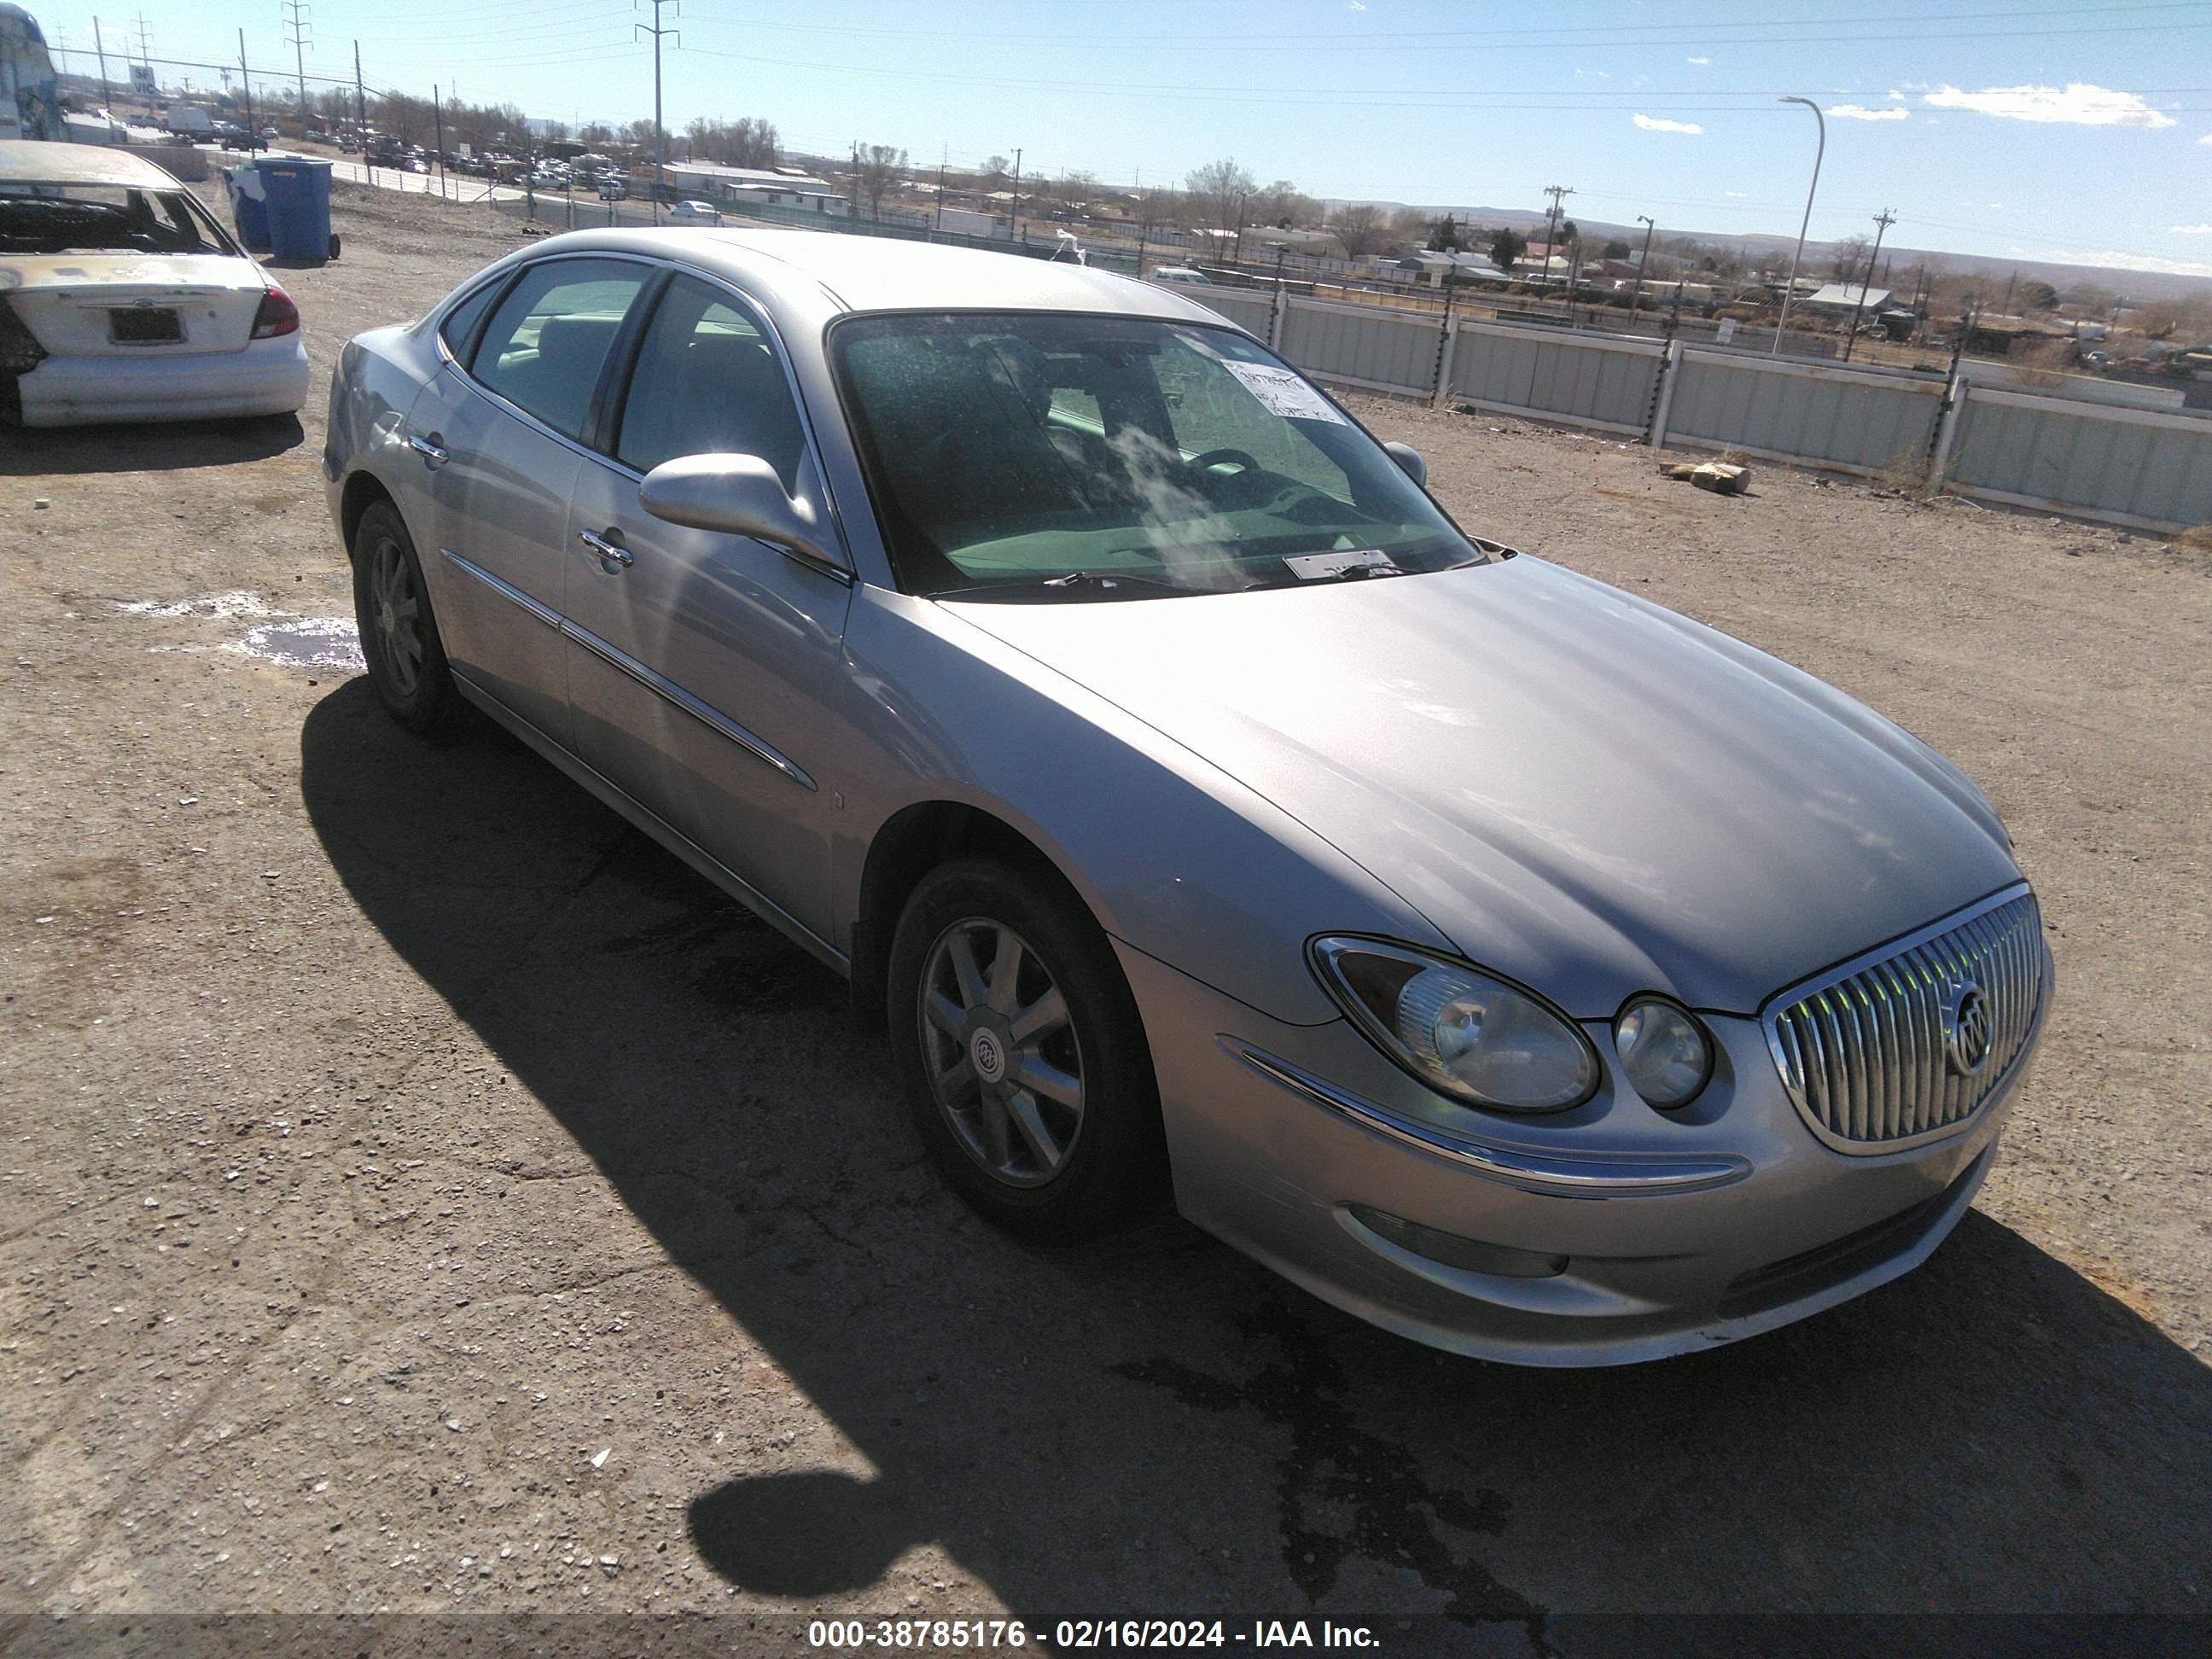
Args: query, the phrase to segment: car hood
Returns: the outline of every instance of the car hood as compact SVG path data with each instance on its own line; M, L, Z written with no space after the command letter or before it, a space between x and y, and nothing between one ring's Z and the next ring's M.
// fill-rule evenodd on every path
M2018 879L2003 830L1979 791L1929 748L1854 700L1735 640L1604 585L1526 556L1462 570L1307 588L1143 601L948 605L961 617L1140 719L1308 824L1419 910L1470 959L1539 988L1578 1018L1605 1018L1634 991L1657 988L1704 1010L1749 1013L1777 989ZM1315 932L1358 925L1317 915Z

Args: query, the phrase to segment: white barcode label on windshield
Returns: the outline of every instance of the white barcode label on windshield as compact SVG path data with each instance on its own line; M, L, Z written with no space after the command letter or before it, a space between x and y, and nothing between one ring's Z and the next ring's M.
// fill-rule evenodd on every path
M1325 421L1342 424L1346 423L1345 416L1314 388L1291 371L1273 366L1223 359L1223 364L1267 410L1284 418Z
M1385 573L1397 573L1401 569L1385 551L1377 548L1285 556L1282 562L1299 580L1332 580L1353 568L1365 568Z

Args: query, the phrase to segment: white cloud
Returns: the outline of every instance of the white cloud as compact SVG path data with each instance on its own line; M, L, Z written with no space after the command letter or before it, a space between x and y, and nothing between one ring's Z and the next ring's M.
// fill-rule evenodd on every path
M2032 256L2039 260L2175 275L2212 277L2212 261L2193 261L2112 251L2039 250Z
M1906 94L1902 91L1893 88L1885 94L1887 100L1896 102L1902 102L1905 100Z
M1698 124L1677 122L1670 119L1654 118L1638 112L1632 117L1633 124L1638 128L1649 131L1689 135L1701 135L1704 128Z
M2212 221L2194 225L2175 225L2169 228L2173 234L2187 235L2204 235L2212 236Z
M2037 123L2160 129L2176 125L2173 118L2148 106L2139 94L2076 82L2063 88L2031 85L1967 91L1947 84L1924 94L1922 102L1929 106L1967 110L1998 118Z
M1847 119L1875 122L1908 119L1911 112L1901 106L1870 108L1855 104L1840 104L1828 107L1826 114Z
M1744 199L1747 192L1737 191L1728 191L1723 193L1728 198L1733 199Z
M1689 57L1685 61L1690 64L1699 66L1710 66L1713 60L1709 57Z
M2198 139L2197 143L2199 146L2212 147L2212 132L2208 132Z
M1996 210L2003 210L2006 204L2001 202L1990 202L1985 204L1987 209Z

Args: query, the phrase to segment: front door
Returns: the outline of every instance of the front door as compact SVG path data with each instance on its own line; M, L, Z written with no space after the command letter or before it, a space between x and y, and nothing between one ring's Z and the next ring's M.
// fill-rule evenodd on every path
M825 781L842 680L842 641L850 585L752 538L681 528L649 517L638 504L641 475L668 459L700 453L747 453L768 460L793 495L821 502L820 485L780 357L747 301L705 281L679 274L660 295L601 459L585 462L577 475L568 527L570 704L578 753L820 940L830 939L829 823L835 781Z
M556 630L567 567L568 510L583 453L580 441L607 353L627 312L653 273L650 266L610 258L554 258L525 270L493 311L466 370L449 362L420 394L408 415L407 429L431 507L427 535L417 534L418 550L435 599L441 641L456 671L556 742L569 744L566 656Z

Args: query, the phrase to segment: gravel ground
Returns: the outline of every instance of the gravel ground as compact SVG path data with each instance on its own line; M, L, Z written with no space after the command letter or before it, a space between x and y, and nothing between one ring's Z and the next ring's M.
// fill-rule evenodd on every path
M787 1610L1025 1614L1443 1613L1572 1651L1571 1614L1612 1611L2206 1611L2212 1541L2208 1067L2205 779L2212 775L2212 560L2154 541L1761 467L1742 500L1659 480L1646 451L1498 419L1362 403L1377 431L1418 443L1461 521L1699 617L1838 683L1944 749L1993 795L2045 899L2062 987L2047 1042L1977 1212L1925 1268L1848 1308L1758 1341L1627 1372L1529 1373L1440 1357L1341 1318L1177 1222L1077 1255L1033 1253L979 1226L933 1179L836 981L518 749L488 733L430 749L396 732L343 665L282 666L232 649L255 628L348 614L347 574L319 491L322 377L349 331L412 313L516 239L493 216L341 188L342 264L283 274L305 313L319 381L303 420L223 429L0 435L0 1612Z

